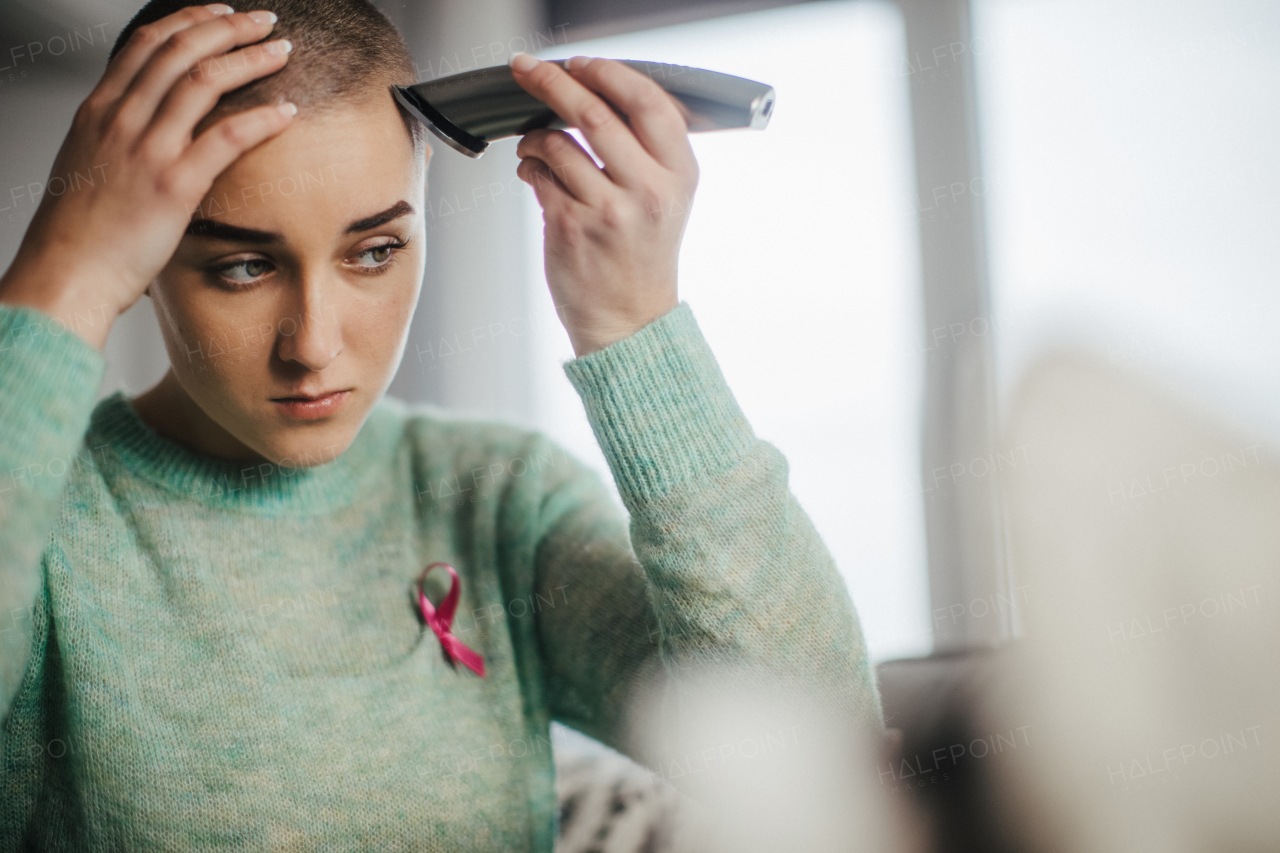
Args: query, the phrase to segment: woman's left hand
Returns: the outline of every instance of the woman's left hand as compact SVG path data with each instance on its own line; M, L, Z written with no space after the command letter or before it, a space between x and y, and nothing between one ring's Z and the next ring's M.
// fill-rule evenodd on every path
M513 77L531 94L546 103L571 126L579 128L604 165L603 170L573 136L562 130L537 129L524 134L517 146L518 176L532 186L544 211L545 270L549 288L578 357L630 335L678 305L677 268L679 249L700 172L689 141L685 107L646 75L619 62L601 58L573 57L569 70L522 53L512 59Z

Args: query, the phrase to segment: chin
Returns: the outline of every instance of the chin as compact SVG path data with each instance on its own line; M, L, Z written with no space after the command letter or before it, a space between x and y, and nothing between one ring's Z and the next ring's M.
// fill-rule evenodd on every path
M307 468L332 462L347 450L358 434L368 412L363 407L363 395L356 391L340 410L326 417L315 417L314 413L300 417L292 417L277 410L263 422L258 420L254 450L280 467Z
M348 449L358 434L363 421L360 413L349 411L337 416L321 420L301 421L279 418L269 425L259 423L254 448L259 454L280 467L308 468L332 462Z
M345 452L355 438L356 432L344 426L335 425L328 430L293 429L294 436L276 434L266 439L261 454L280 467L299 468L308 468L332 462Z

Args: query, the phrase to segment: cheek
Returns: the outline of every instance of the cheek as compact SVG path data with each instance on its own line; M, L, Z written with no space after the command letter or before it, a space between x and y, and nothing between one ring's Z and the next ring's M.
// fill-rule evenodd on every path
M358 352L378 353L380 358L396 351L409 326L418 298L421 275L418 271L413 277L405 276L399 277L377 297L365 300L347 314L346 331L347 345L358 344Z
M186 385L210 389L229 387L244 387L246 374L260 369L276 331L276 325L266 313L250 310L240 310L233 314L199 304L195 300L169 299L165 303L168 325L164 332L173 368Z

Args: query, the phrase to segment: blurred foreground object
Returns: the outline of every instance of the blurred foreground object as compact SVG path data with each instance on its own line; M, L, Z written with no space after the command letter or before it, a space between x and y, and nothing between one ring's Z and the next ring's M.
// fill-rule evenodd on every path
M976 729L995 731L1025 725L1031 748L1004 750L993 760L997 821L1012 828L1027 851L1117 852L1280 851L1276 737L1280 724L1280 617L1274 601L1280 556L1280 466L1259 441L1235 436L1211 419L1086 356L1063 353L1045 358L1029 372L1015 399L1004 444L1029 448L1030 463L1004 473L1003 487L1013 569L1028 593L1023 614L1025 637L1000 657L990 689L984 690Z
M902 841L901 813L876 778L875 763L882 746L877 736L847 718L825 712L823 706L795 683L768 683L761 675L701 668L672 674L644 695L648 696L636 714L635 746L657 778L669 783L684 796L699 830L685 836L697 845L672 848L707 853L760 853L790 850L821 853L916 853Z

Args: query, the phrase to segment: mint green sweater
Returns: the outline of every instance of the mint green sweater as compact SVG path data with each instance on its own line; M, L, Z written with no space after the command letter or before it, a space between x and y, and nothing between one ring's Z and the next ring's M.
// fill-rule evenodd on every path
M631 336L566 364L630 516L619 512L600 477L542 433L382 398L344 454L309 469L261 467L199 455L154 433L120 392L94 403L105 369L102 354L37 310L0 307L0 850L552 851L557 828L549 724L554 719L627 751L626 711L654 675L685 660L726 660L800 678L850 719L877 730L882 725L878 697L854 609L828 551L788 487L788 463L773 445L754 437L685 301ZM487 678L449 660L415 606L411 591L426 564L449 561L462 578L454 632L485 659Z

